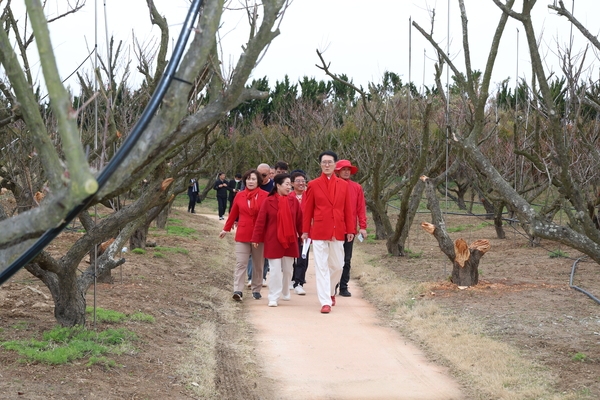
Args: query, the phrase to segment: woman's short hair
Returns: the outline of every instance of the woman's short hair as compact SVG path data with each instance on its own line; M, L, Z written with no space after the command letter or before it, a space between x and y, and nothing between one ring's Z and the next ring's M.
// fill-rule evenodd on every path
M256 176L258 185L260 185L260 182L262 182L261 176L259 172L255 169L251 169L244 173L242 177L242 181L246 187L246 182L250 175L254 174Z
M286 173L281 173L283 174L278 174L273 178L274 184L272 190L270 191L269 196L273 195L277 193L277 185L281 185L285 180L286 179L290 178L290 175Z

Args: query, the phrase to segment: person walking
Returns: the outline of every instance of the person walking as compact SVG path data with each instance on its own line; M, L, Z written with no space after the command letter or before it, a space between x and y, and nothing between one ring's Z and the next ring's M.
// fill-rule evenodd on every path
M236 243L235 245L236 265L233 276L233 282L234 289L233 298L237 301L242 301L247 266L250 255L257 261L257 275L253 277L251 287L253 298L257 300L261 298L263 255L263 244L256 247L252 246L252 236L257 218L262 204L269 194L259 188L260 177L256 170L250 170L243 175L242 180L246 188L236 195L232 208L223 229L219 234L219 238L224 238L237 221L237 228L235 238Z
M297 244L298 238L302 230L302 214L298 201L294 198L288 197L291 190L290 176L286 174L279 174L274 177L274 187L261 207L254 229L252 237L253 246L257 247L264 242L264 256L269 260L270 274L268 301L268 307L277 307L279 299L290 300L289 283L291 279L293 259L299 255L299 250ZM255 261L254 268L259 264ZM254 276L257 271L252 271Z
M190 184L189 184L187 193L189 198L188 208L188 212L193 213L195 213L195 206L198 200L199 188L197 180L195 178L191 178L193 179L190 179Z
M228 182L228 187L229 191L228 195L229 207L229 213L231 213L233 202L237 193L239 193L242 189L242 175L238 173L236 173L233 179Z
M302 240L307 239L310 233L312 240L318 298L321 305L321 313L329 313L335 304L335 286L340 281L343 265L343 244L346 239L352 242L355 232L355 223L352 219L350 199L347 182L335 176L334 171L338 157L336 153L328 150L319 155L319 161L322 173L320 177L310 181L303 199L304 204L303 227Z
M228 183L226 180L226 173L220 172L217 179L213 185L213 189L217 192L216 196L218 204L218 208L219 220L224 220L224 216L226 209L229 189L228 188Z
M367 235L367 230L366 203L362 186L358 183L351 180L350 177L358 172L358 167L352 165L349 160L342 159L336 163L335 172L339 177L348 183L348 194L350 198L352 216L355 230L358 223L359 228L358 232L364 239ZM351 293L347 290L350 277L351 261L354 241L345 239L343 247L344 249L344 262L343 269L339 285L339 295L345 297L350 297Z
M295 293L299 295L305 295L306 293L303 287L306 282L306 273L308 266L308 251L304 258L302 255L302 250L304 242L300 237L298 241L298 246L301 256L295 258L293 265L292 283L292 287ZM307 181L305 173L300 170L296 170L291 173L291 182L293 190L290 192L289 196L299 201L301 211L304 211L304 204L302 201L306 186Z

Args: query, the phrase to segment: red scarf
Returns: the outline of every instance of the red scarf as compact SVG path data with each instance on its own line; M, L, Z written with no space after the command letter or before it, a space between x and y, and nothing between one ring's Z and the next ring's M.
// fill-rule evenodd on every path
M257 203L258 191L261 190L258 186L253 190L251 190L246 187L245 192L246 190L246 195L248 202L250 216L254 218L256 217L259 211L259 207Z
M297 242L297 238L294 220L293 220L288 198L287 196L276 195L278 198L277 230L277 236L278 240L284 249L286 249Z

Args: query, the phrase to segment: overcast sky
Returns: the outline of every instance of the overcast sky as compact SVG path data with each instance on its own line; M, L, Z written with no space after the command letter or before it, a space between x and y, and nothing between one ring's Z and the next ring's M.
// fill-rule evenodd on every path
M280 28L281 34L274 41L251 78L267 76L272 88L276 80L282 80L286 74L295 82L305 76L328 80L324 73L315 66L319 61L315 50L322 51L333 72L347 74L356 84L366 86L368 82L379 82L386 69L398 73L406 83L409 78L419 87L424 83L430 86L433 80L434 51L417 30L409 28L409 18L430 31L430 11L436 9L434 36L445 50L448 45L448 15L450 19L450 52L458 67L463 70L461 25L458 2L451 0L448 10L448 0L360 0L294 0L287 11ZM84 9L75 15L51 24L51 34L61 73L65 77L78 67L93 46L97 32L100 54L106 55L106 34L124 42L126 55L134 60L133 33L142 46L155 47L159 31L150 24L145 0L88 0ZM483 70L494 31L501 13L491 0L465 0L469 24L473 68ZM530 66L525 35L522 26L514 20L508 21L493 79L496 83L510 77L513 86L518 71L520 77L529 78ZM570 24L546 7L555 0L539 0L534 9L534 23L549 70L558 72L557 49L566 47L570 37ZM235 62L247 33L245 12L228 10L223 19L223 58L226 66ZM156 7L167 17L172 34L175 39L189 6L189 0L155 0ZM600 0L577 0L574 5L574 13L595 35L600 30ZM51 16L65 8L65 0L48 0L47 14ZM579 51L586 43L579 33L574 31L574 46ZM596 53L590 52L587 57L588 62L597 63ZM565 4L570 10L573 5L572 0L565 0ZM38 65L34 64L32 69L39 79ZM239 8L240 1L228 3L234 8ZM588 73L593 76L598 77L597 68ZM91 61L83 66L89 71L92 67ZM132 76L140 78L133 67ZM520 10L520 2L517 0L516 10ZM409 53L413 55L409 69ZM97 3L97 20L94 10ZM13 0L14 6L21 0Z

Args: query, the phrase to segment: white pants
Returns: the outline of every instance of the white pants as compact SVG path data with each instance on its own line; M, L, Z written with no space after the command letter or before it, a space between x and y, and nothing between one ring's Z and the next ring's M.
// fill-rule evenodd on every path
M332 302L331 298L335 293L335 286L340 280L343 269L344 258L343 241L333 240L334 241L312 240L313 252L313 256L315 264L316 283L318 298L321 306L327 305L331 306Z
M289 282L291 281L293 264L293 258L284 256L283 258L275 259L268 259L269 263L269 280L268 285L269 291L268 296L268 300L277 302L281 296L288 298L290 297Z

